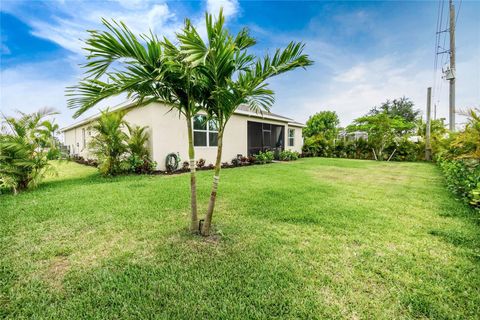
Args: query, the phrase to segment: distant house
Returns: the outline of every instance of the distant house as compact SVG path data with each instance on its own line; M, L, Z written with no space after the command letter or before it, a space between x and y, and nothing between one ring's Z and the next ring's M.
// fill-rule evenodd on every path
M362 139L364 140L368 140L368 133L364 131L358 131L348 132L344 130L338 134L338 138L339 140L356 141Z
M302 131L304 124L296 122L292 119L269 112L255 113L246 106L240 106L228 123L224 135L224 145L222 162L229 162L239 155L246 156L256 154L261 151L272 150L289 150L301 152L303 144ZM159 170L164 170L166 156L171 153L178 153L183 161L188 161L188 142L185 118L165 105L158 103L154 103L141 107L135 107L133 103L125 103L112 109L112 111L129 110L124 119L133 125L148 126L150 132L149 147L153 160L157 162ZM194 132L194 144L197 159L204 158L207 164L215 162L217 147L218 132L214 122L207 123L204 119L205 115L199 114L195 118L192 124ZM65 144L69 149L70 154L81 156L88 159L92 157L88 149L88 144L92 136L91 125L101 114L97 114L62 129Z

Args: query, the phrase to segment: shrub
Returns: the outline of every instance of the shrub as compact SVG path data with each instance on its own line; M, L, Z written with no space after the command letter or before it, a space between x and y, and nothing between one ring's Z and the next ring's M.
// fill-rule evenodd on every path
M480 210L480 113L479 109L472 110L467 113L468 119L467 124L463 130L452 134L441 143L441 151L435 157L437 162L445 175L447 185L449 189L468 203L478 210Z
M423 160L425 156L425 142L414 142L410 141L407 137L403 137L396 140L394 144L391 145L386 148L385 156L389 156L393 153L392 159L390 160L397 161L416 161Z
M293 161L298 159L299 157L299 153L294 151L287 150L283 150L285 151L280 152L279 156L279 160L284 161Z
M226 168L230 167L230 164L227 162L222 162L222 168Z
M438 162L445 176L448 189L464 200L478 210L480 210L480 160L476 159L458 159L454 160L448 159L440 159Z
M200 169L204 167L205 165L205 159L200 158L200 159L196 161L196 164L197 168L201 168Z
M182 164L182 166L181 170L184 171L189 171L190 169L190 165L188 161L184 161Z
M156 162L151 160L148 155L141 156L134 154L130 154L121 164L122 172L141 174L148 174L154 172L157 166Z
M263 152L259 152L256 156L255 154L255 163L261 164L270 163L274 160L274 153L271 151L267 151Z

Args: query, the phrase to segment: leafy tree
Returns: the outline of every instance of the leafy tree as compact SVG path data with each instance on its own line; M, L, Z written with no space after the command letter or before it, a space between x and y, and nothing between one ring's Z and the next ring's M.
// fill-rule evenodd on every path
M412 123L406 122L404 118L397 116L392 116L386 112L382 112L361 117L356 119L353 124L347 127L347 131L356 131L358 130L368 132L368 140L374 147L376 155L380 160L384 158L384 151L386 147L395 142L395 139L401 136L403 132L413 129L414 125Z
M191 217L191 223L190 227L192 231L198 230L195 161L195 154L193 144L192 118L200 110L204 97L209 95L205 88L203 79L187 57L173 44L166 39L160 41L157 36L152 34L139 36L143 43L123 23L111 22L101 20L108 31L89 30L90 35L85 44L87 52L86 77L76 85L67 89L68 103L69 107L76 109L75 117L77 117L103 100L110 97L125 93L140 106L152 102L160 102L165 103L185 117L188 135L188 148L190 161ZM185 29L190 28L190 22L186 22Z
M284 50L277 50L272 58L268 55L261 59L247 53L247 49L255 44L255 40L250 36L247 29L243 29L234 37L224 26L224 17L221 10L215 22L212 15L206 14L207 43L205 42L193 26L185 29L179 37L181 48L188 60L198 67L207 82L211 95L206 101L205 108L209 116L217 121L218 127L218 146L211 195L202 231L203 235L209 235L217 193L220 172L224 130L230 118L241 104L245 104L254 110L268 110L273 103L273 91L269 89L266 80L271 77L295 69L313 64L303 52L304 44L291 42Z
M402 118L406 122L414 122L418 117L421 111L414 109L414 103L409 99L405 97L400 98L392 100L388 100L382 103L379 107L375 107L369 111L369 115L376 115L381 113L385 113L392 117L398 117Z
M303 130L303 135L306 137L310 137L320 135L324 137L325 139L330 140L334 139L337 135L338 131L338 126L340 122L338 117L335 111L322 111L315 114L308 119L306 123L306 127Z
M52 142L53 140L52 135L47 134L53 126L52 122L45 119L57 113L51 109L46 108L31 114L21 113L19 118L3 116L2 131L0 135L0 189L7 189L12 190L15 194L19 191L29 188L36 187L49 171L53 170L48 161L47 154L49 149L53 148Z
M122 157L127 150L127 146L126 141L128 138L124 131L125 122L124 120L125 112L110 112L106 111L102 111L100 118L92 125L93 134L92 139L89 144L89 148L99 162L99 169L102 174L106 176L112 176L121 173L123 170L121 166Z

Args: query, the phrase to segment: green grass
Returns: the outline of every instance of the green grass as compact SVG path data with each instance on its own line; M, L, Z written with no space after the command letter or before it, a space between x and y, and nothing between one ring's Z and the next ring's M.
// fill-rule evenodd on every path
M382 319L478 319L480 311L480 227L477 214L455 199L445 188L442 177L435 166L421 163L384 163L370 161L311 158L293 162L224 170L221 178L217 211L214 217L218 236L210 239L187 235L189 207L189 176L129 176L107 179L99 177L94 169L71 163L58 164L59 176L48 180L37 189L16 196L0 195L0 316L12 319L142 318L189 319L289 318ZM201 171L199 175L199 195L201 212L206 208L212 171Z

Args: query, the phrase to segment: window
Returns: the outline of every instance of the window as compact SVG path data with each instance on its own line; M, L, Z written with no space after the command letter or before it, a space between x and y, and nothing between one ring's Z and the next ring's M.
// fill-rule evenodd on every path
M288 145L290 146L294 146L294 139L295 133L295 129L289 129L288 132Z
M202 147L210 146L210 147L218 145L218 125L216 121L212 120L207 120L206 115L196 115L193 120L193 124L194 146Z

